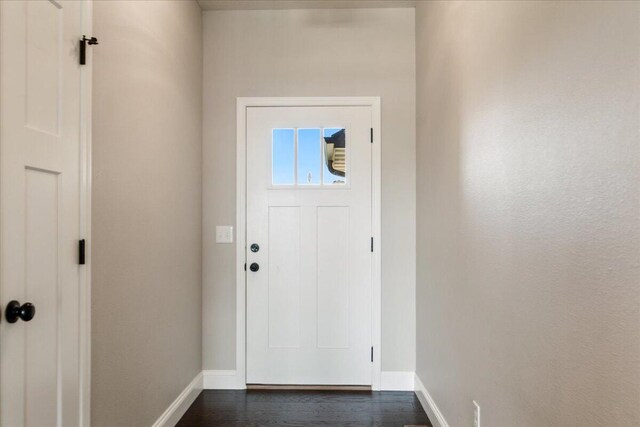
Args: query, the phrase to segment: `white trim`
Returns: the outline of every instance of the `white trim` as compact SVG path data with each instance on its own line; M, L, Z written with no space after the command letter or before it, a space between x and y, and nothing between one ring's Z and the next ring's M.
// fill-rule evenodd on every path
M203 374L201 371L184 390L180 394L157 420L153 425L153 427L174 427L185 413L203 389Z
M238 372L235 370L203 370L203 389L218 389L222 390L245 389L247 384L242 384L241 380L238 377Z
M374 140L372 150L372 232L374 239L374 254L372 264L372 344L374 348L372 372L372 390L381 390L381 315L382 311L381 300L381 250L382 244L381 231L381 97L240 97L237 100L236 195L236 227L237 231L236 248L236 388L246 388L246 277L244 269L246 238L246 109L250 107L287 106L370 106L372 110L372 124L374 131Z
M236 388L246 387L245 357L246 339L246 272L244 268L245 263L246 239L246 109L250 104L238 98L237 103L237 126L236 169L237 173L236 180L236 292Z
M374 358L373 365L372 390L380 390L381 386L382 356L382 262L381 256L382 250L381 213L381 109L380 97L371 98L373 136L372 159L372 232L374 239L374 249L372 263L372 287L373 291L372 300L372 344L374 348L373 354Z
M381 383L380 390L387 391L415 391L415 373L411 371L383 371L381 374Z
M419 400L432 423L438 423L433 427L449 427L449 426L440 410L417 374L415 376L415 392Z
M92 243L91 236L92 171L92 56L91 49L87 49L87 65L82 65L80 74L81 78L80 133L80 157L81 161L80 170L80 239L85 238L85 266L80 266L79 293L79 333L80 349L79 362L80 412L79 416L80 426L87 427L91 425L90 401L91 393L91 252ZM92 34L93 22L93 0L83 0L81 5L82 21L82 33L88 35Z

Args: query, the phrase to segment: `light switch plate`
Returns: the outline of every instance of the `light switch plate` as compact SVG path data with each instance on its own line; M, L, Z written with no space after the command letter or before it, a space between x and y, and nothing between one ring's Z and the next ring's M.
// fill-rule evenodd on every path
M233 243L233 226L216 226L216 243Z

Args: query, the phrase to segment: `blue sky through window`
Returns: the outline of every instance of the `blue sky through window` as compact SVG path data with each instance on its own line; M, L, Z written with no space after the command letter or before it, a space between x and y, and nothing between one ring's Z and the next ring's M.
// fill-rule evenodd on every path
M321 166L322 160L321 155L321 143L320 139L321 135L320 129L298 129L298 184L316 185L320 185Z
M275 185L290 185L295 183L294 178L294 149L295 145L294 134L294 129L274 129L272 138L272 183Z
M323 137L329 137L343 129L341 128L327 128L323 129L317 128L298 129L298 160L297 181L295 175L295 129L279 128L281 129L273 129L272 140L272 185L320 185L322 168L323 185L341 184L345 182L345 178L331 173L324 158L325 142Z

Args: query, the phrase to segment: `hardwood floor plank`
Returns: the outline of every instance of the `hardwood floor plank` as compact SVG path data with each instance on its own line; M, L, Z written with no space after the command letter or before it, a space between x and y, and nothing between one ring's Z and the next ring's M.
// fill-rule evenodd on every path
M177 425L178 427L235 426L249 427L254 426L332 426L336 427L359 426L403 427L407 425L432 426L414 392L329 391L276 390L205 390L197 398Z

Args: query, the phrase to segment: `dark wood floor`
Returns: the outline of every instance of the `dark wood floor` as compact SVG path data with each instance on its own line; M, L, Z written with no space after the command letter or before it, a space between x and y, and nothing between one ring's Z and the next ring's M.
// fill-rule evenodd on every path
M334 427L357 426L379 426L392 427L409 425L432 426L418 399L413 392L371 392L321 391L205 390L198 397L176 426L180 427L213 426L330 426Z

